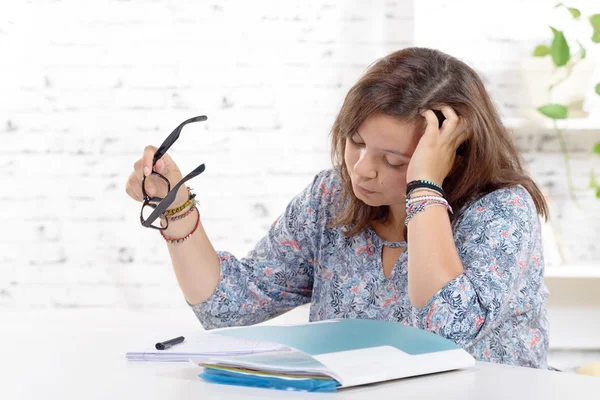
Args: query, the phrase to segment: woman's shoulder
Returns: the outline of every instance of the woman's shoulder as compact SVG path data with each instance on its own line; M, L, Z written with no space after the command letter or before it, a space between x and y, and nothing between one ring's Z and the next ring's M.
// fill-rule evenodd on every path
M488 221L499 219L503 219L507 221L517 219L523 222L533 223L537 218L537 210L533 198L529 192L524 186L517 184L494 190L466 204L459 213L459 217L462 223L471 223L475 221L481 223Z
M513 185L492 191L470 203L464 211L453 224L452 228L455 242L463 260L472 266L484 259L494 259L496 263L500 260L513 262L514 256L521 260L529 260L541 254L542 245L541 240L541 224L533 198L527 189L521 185Z
M343 182L339 173L335 169L331 168L329 169L325 169L315 174L313 179L306 189L305 194L307 202L307 206L321 214L321 216L326 218L332 215L336 207L337 201L339 199L343 189Z
M337 195L342 189L342 181L341 177L338 172L333 168L332 168L322 170L315 175L313 179L312 185L312 190L316 196L321 197L328 197L333 195Z

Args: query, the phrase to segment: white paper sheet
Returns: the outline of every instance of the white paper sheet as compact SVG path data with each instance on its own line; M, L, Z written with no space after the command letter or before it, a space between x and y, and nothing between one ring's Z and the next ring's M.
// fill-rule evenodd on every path
M288 347L278 344L264 341L219 335L208 333L203 331L184 335L185 339L184 342L174 345L166 350L156 350L155 345L158 342L164 341L176 336L170 336L158 335L148 338L140 348L131 350L126 353L126 358L132 361L187 361L191 358L203 358L213 356L222 356L252 354L277 351L290 351Z

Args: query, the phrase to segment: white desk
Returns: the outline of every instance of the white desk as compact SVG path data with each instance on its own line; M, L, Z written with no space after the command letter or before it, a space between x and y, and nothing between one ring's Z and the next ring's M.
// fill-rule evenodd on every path
M4 311L0 313L0 399L65 399L112 399L236 399L240 398L259 399L305 398L360 399L368 398L385 399L475 399L479 400L508 399L585 399L597 397L600 392L600 378L483 363L478 363L474 369L437 374L341 390L335 394L315 394L210 384L197 377L200 370L189 363L126 362L124 355L131 343L153 331L183 332L202 328L190 311L154 314L95 310L67 310L27 312Z

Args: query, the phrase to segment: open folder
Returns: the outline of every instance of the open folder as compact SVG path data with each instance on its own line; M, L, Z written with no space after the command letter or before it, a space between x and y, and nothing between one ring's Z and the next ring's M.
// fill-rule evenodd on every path
M280 344L294 350L290 352L274 352L261 354L223 357L211 357L207 359L191 361L204 367L202 378L214 382L276 388L283 383L289 391L295 384L304 387L309 383L315 387L348 387L420 375L472 367L476 360L467 352L449 340L427 331L394 322L371 320L340 319L288 326L255 326L214 330L213 335L241 338ZM331 386L323 386L328 378Z

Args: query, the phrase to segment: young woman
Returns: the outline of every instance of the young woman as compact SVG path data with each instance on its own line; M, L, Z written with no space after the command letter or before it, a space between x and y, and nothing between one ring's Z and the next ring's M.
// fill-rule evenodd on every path
M254 324L271 318L302 304L311 303L310 321L338 318L361 318L394 321L431 331L456 342L479 360L547 369L548 330L545 303L548 292L543 282L544 270L539 215L547 218L547 208L541 192L525 171L517 150L477 74L464 63L439 51L425 48L405 48L375 62L349 92L331 130L333 169L322 171L290 203L265 236L245 258L237 258L227 251L214 251L188 192L183 186L164 218L171 219L163 232L178 281L185 298L205 328ZM145 175L147 194L164 196L166 190L150 175L155 148L148 145L128 181L126 191L133 199L142 200L141 182ZM173 160L166 154L153 168L174 183L183 177ZM436 109L446 117L440 129Z

